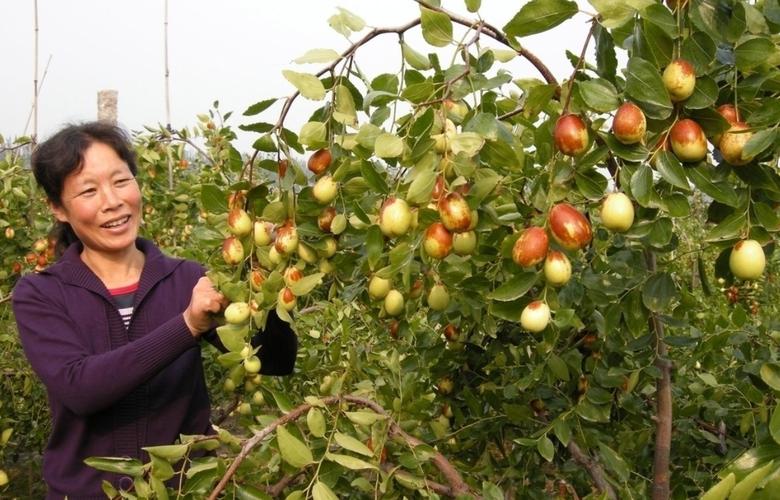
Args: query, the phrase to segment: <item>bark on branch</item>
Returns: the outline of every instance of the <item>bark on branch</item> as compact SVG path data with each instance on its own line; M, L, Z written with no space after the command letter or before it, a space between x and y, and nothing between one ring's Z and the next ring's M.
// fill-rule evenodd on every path
M661 371L661 377L657 380L656 403L656 430L653 475L652 500L665 500L670 498L670 463L672 428L672 419L671 362L668 358L668 352L664 339L664 326L656 314L650 313L649 325L656 342L656 355L655 366ZM652 273L656 272L656 256L651 250L645 250L645 258L648 271Z
M313 406L309 404L302 404L260 430L252 437L244 441L242 448L224 475L209 496L209 500L216 500L219 495L225 488L243 461L255 447L271 434L280 426L296 420L306 413ZM386 416L389 424L388 432L391 437L399 437L411 448L425 443L405 432L386 411L382 406L368 399L349 395L333 396L320 399L324 404L329 406L339 404L344 401L372 409L375 413ZM449 494L454 497L460 495L470 493L470 489L453 466L441 453L437 452L431 457L431 461L437 468L447 481ZM428 482L430 488L434 491L438 487L438 483Z
M588 472L597 487L601 493L605 493L610 500L617 500L617 496L612 486L608 481L605 473L601 466L588 455L582 451L574 440L570 439L567 448L574 460Z

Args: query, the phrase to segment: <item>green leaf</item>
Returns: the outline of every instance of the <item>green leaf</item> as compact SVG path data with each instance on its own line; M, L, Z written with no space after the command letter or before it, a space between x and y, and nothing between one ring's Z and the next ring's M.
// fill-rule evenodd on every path
M146 451L150 454L167 460L172 463L174 463L178 461L187 453L189 446L185 444L176 444L172 445L165 445L149 447L143 447L142 449Z
M366 426L370 426L378 421L385 420L387 417L384 415L378 414L372 411L366 410L350 412L344 412L345 416L352 422L358 425Z
M338 454L327 452L325 458L339 464L340 465L351 470L376 469L378 468L376 466L359 458L342 454Z
M650 203L653 193L654 195L652 169L646 164L642 164L634 173L631 178L630 187L631 193L640 205L647 207Z
M295 86L302 96L308 99L317 101L322 100L325 96L325 89L322 83L315 75L306 73L301 73L289 70L283 70L282 74L291 84Z
M579 9L577 3L573 1L563 0L533 0L524 4L518 13L504 26L503 30L508 36L521 37L539 33L546 31L560 24L575 15Z
M354 125L357 119L355 104L350 90L344 85L339 85L335 87L334 96L334 107L333 118L338 122L347 125Z
M293 61L297 64L320 63L325 63L337 60L340 56L338 52L332 49L309 49L304 55L297 58Z
M652 4L642 11L641 15L643 19L657 27L666 35L670 38L676 38L678 35L677 22L670 10L661 4Z
M340 446L348 450L365 456L372 457L373 453L365 444L353 437L339 432L334 433L334 441Z
M277 97L270 99L264 100L254 104L247 108L243 113L244 116L251 116L256 115L260 113L278 101Z
M739 237L746 225L746 216L745 212L741 210L738 210L724 219L715 227L708 232L705 240L708 242L715 242L723 240L731 240Z
M318 480L314 485L312 489L312 496L313 500L338 500L338 496L323 482Z
M525 295L537 281L537 273L529 272L525 272L514 276L499 287L488 294L487 299L505 302L514 300Z
M221 342L230 352L240 352L245 345L249 332L249 325L240 325L226 324L221 326L217 327L216 331Z
M281 456L284 461L296 468L301 468L315 461L308 446L293 435L283 426L277 427L277 440Z
M780 391L780 364L772 362L770 363L764 363L760 370L760 375L762 380L769 386L774 390ZM780 441L777 442L780 444Z
M448 45L452 40L452 22L449 16L441 12L439 12L420 6L421 16L421 25L423 38L431 45L435 47L443 47Z
M586 105L591 109L598 112L609 112L619 107L620 101L614 86L608 81L604 79L599 78L592 80L577 82L577 88L581 97Z
M317 121L312 121L304 124L299 133L299 140L301 144L311 148L316 148L326 144L327 136L327 129L324 123Z
M482 498L485 500L504 500L505 497L504 494L498 486L492 483L483 480L482 487Z
M361 174L366 183L375 191L382 194L387 194L389 190L384 178L378 173L371 162L365 161L361 163L360 170Z
M614 42L610 33L602 26L598 24L593 35L596 43L596 51L597 71L600 76L612 82L615 81L617 65L617 60L615 50Z
M697 79L693 94L684 102L685 109L698 109L709 108L715 105L718 95L718 87L716 82L709 76L705 76Z
M376 139L374 146L375 155L381 158L394 158L400 156L403 152L403 142L401 138L393 134L387 133L381 133Z
M358 32L364 29L365 23L363 19L346 9L337 6L338 13L331 16L328 20L329 25L337 32L347 37L353 32Z
M734 473L729 473L725 478L720 481L701 496L700 500L725 500L736 484L736 477Z
M684 168L677 158L671 152L665 151L659 151L657 155L655 162L656 169L663 179L670 184L686 191L690 191L690 186Z
M205 184L201 186L201 205L204 210L211 213L223 213L228 211L227 199L227 195L215 185L211 184Z
M326 424L325 419L323 413L319 409L315 408L310 408L307 414L307 425L312 435L316 437L320 438L324 436L326 431Z
M629 479L631 471L623 458L611 448L605 444L599 442L599 453L601 460L606 466L610 470L616 475L621 482L625 482Z
M715 200L732 207L737 207L739 203L738 197L734 189L731 185L724 182L714 183L710 177L710 173L706 171L709 167L705 166L690 167L686 169L689 178L697 188Z
M558 417L553 423L553 430L556 437L564 446L568 446L570 440L572 435L571 427L568 422L568 421L562 418Z
M311 292L317 285L321 283L324 273L313 273L313 274L305 276L290 286L291 290L296 297L303 296Z
M455 154L463 153L468 157L473 157L481 150L485 142L484 138L475 132L463 132L454 135L449 143L452 151Z
M144 470L143 465L139 460L126 458L102 457L91 457L84 460L85 464L98 470L131 476L140 476Z
M700 31L696 31L689 37L684 40L682 46L682 57L692 63L697 74L705 74L715 59L717 47L713 39L705 33Z
M413 204L421 204L430 200L432 191L434 187L437 175L432 169L427 169L417 173L409 187L406 199L407 202Z
M601 17L600 24L609 29L620 27L632 19L635 14L635 8L624 0L589 0L589 2L597 11Z
M588 169L582 172L578 170L575 173L575 182L578 189L583 196L590 200L596 201L602 199L607 188L608 184L606 177L595 169Z
M767 149L774 144L778 136L778 132L776 128L772 128L770 129L762 130L755 133L752 136L745 145L742 154L743 157L755 157Z
M246 484L235 484L235 496L236 500L271 500L271 498L268 494L257 488L253 486Z
M559 380L564 381L568 381L570 378L569 371L565 362L559 357L554 354L551 354L547 362L547 365L550 370Z
M729 496L729 500L745 500L749 499L763 479L770 473L774 465L774 461L773 460L765 465L753 471L735 485Z
M401 41L401 48L403 57L406 63L410 65L414 69L422 71L427 70L431 68L430 60L425 56L411 48L407 43Z
M551 440L550 440L545 433L537 442L537 450L543 458L549 462L552 462L555 453L555 449L553 444Z
M642 291L642 300L645 307L654 312L663 312L675 301L680 297L677 291L673 280L668 273L657 273L648 279Z
M373 225L368 228L366 238L366 248L368 264L371 270L375 270L381 259L384 243L383 236L378 225Z
M736 66L741 71L746 71L764 63L767 59L775 50L775 46L769 39L763 38L752 38L741 44L736 47L734 53Z
M658 67L643 59L633 56L628 62L626 72L626 93L641 106L649 118L665 119L670 116L673 108L670 98L661 78L661 73Z

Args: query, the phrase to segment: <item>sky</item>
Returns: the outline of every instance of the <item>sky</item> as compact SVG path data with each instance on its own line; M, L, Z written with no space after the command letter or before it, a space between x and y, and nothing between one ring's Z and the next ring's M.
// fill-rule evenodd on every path
M168 0L168 46L171 123L174 128L195 125L197 114L207 112L213 102L219 99L221 111L235 111L229 123L236 125L257 120L240 114L251 104L272 97L285 97L295 90L282 76L282 69L315 73L323 64L297 64L292 62L311 48L331 48L341 53L350 43L327 24L340 6L361 17L369 27L396 27L419 16L419 5L410 0ZM165 122L164 0L38 0L38 80L43 79L38 112L38 137L45 138L65 123L96 118L98 90L117 89L119 123L130 130ZM32 133L32 123L24 130L32 109L34 68L34 0L3 0L0 45L5 49L0 77L0 132L6 139ZM584 0L579 1L582 12L549 33L523 38L524 46L544 60L560 81L572 71L564 50L578 53L587 33L590 7ZM371 77L383 72L394 72L401 66L396 35L383 35L361 49L356 60L363 72ZM503 27L525 2L505 0L482 0L481 17L493 26ZM296 133L316 105L299 98L285 123ZM515 77L541 77L528 62L516 57L508 66ZM476 18L467 12L463 0L442 0L443 7L465 17ZM419 51L428 51L417 28L404 39ZM260 116L273 123L281 108L281 104ZM255 137L240 134L239 146L247 147ZM357 40L367 29L352 38Z

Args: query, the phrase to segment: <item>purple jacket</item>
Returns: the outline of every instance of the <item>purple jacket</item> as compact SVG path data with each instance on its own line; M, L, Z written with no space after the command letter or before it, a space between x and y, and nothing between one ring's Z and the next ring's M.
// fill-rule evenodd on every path
M174 443L180 434L204 434L210 431L210 406L202 367L199 343L190 333L181 314L188 306L192 288L204 272L198 263L165 257L151 242L139 239L136 244L147 256L134 301L134 311L129 328L125 329L113 300L103 284L80 259L81 244L76 243L67 250L57 263L38 274L26 275L13 290L13 307L24 350L33 368L47 388L53 429L44 456L43 475L49 489L48 499L60 499L67 495L70 500L105 499L100 482L107 479L117 487L128 488L132 483L129 479L90 468L82 461L91 456L132 457L147 460L140 447Z

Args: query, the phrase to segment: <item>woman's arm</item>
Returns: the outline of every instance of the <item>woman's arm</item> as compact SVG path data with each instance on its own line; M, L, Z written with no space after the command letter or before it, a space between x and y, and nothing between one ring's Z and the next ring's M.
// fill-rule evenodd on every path
M105 353L95 354L90 351L77 327L61 303L57 304L47 293L38 289L32 281L24 279L18 283L13 292L13 307L24 351L32 366L47 388L50 397L64 405L75 414L85 416L105 409L115 403L167 365L184 351L197 345L198 340L190 331L182 314L178 314L141 338Z

